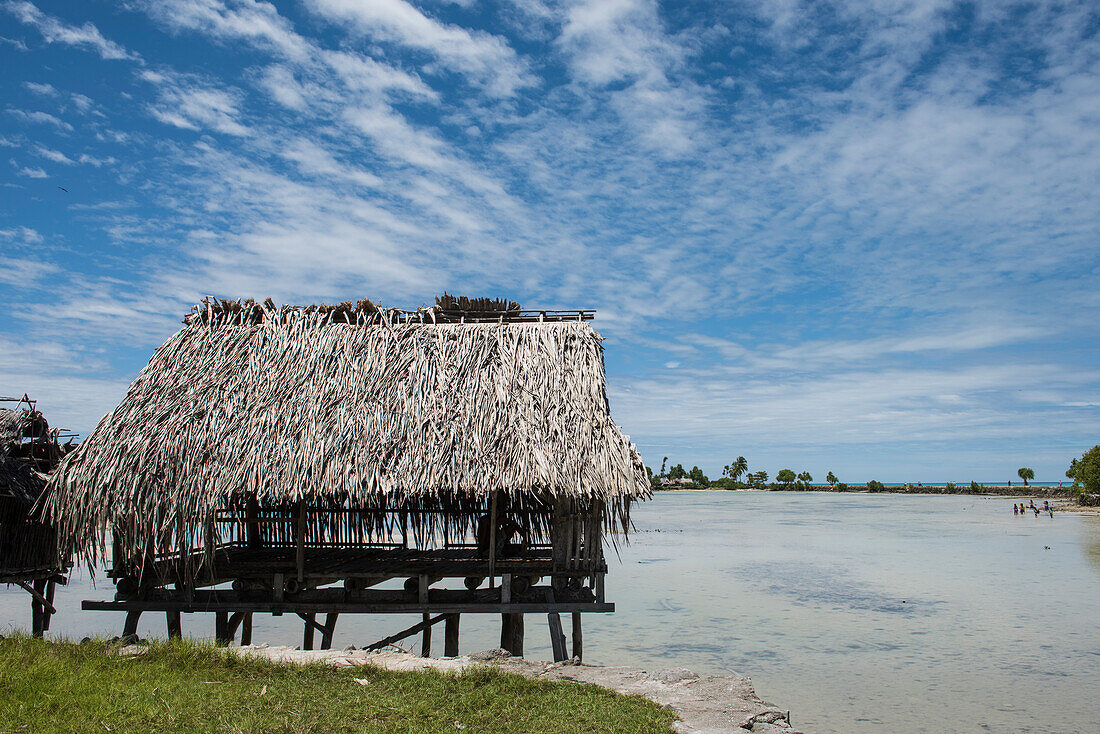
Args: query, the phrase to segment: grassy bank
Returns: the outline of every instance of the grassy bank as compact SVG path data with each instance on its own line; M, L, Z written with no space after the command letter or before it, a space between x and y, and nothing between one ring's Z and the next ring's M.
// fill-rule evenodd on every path
M303 666L240 658L216 647L188 642L155 643L139 656L119 656L109 643L54 643L19 636L0 641L0 732L38 732L69 731L149 734L153 732L278 732L340 734L355 732L463 732L470 734L485 732L669 732L674 715L642 697L626 697L598 687L572 683L531 680L485 667L458 674L387 671L371 667L338 669L321 665Z

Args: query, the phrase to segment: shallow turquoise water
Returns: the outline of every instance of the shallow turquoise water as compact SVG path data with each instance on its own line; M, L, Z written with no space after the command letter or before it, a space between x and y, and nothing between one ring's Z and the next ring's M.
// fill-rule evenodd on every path
M635 511L636 533L618 560L611 550L608 598L619 605L614 615L586 615L585 648L588 662L688 668L711 673L736 672L751 676L760 695L792 713L793 723L811 732L946 731L1100 732L1100 517L1056 514L1054 518L1011 515L1012 498L761 492L664 492ZM110 586L92 590L82 576L57 596L61 612L51 632L68 635L119 634L121 614L77 611L80 598L110 598ZM341 618L335 646L366 644L413 622L413 617L347 616ZM497 645L497 619L467 614L462 621L463 652ZM285 618L256 617L255 640L286 644L300 643L301 625ZM0 592L0 623L27 626L30 614L25 593ZM544 617L531 614L527 620L527 656L550 657ZM186 633L212 635L211 615L184 615ZM142 622L141 635L164 635L162 616Z

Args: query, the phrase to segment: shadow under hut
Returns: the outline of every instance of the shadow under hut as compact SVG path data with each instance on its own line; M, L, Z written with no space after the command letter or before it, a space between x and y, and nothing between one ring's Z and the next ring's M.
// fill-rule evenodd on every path
M58 524L62 545L90 564L107 563L117 591L112 601L84 601L83 609L126 611L123 636L135 634L141 613L166 612L169 635L180 635L180 613L213 612L218 641L251 644L253 614L297 614L304 622L303 648L329 646L340 613L420 613L421 621L368 647L377 648L422 633L422 652L429 655L431 626L444 622L446 656L458 654L460 614L500 613L502 648L522 655L524 614L546 613L555 659L569 658L560 615L572 614L573 656L581 656L581 613L614 611L604 596L605 535L627 532L631 504L650 495L640 454L609 416L601 339L591 326L592 311L530 311L508 302L445 297L433 307L412 311L378 308L369 301L305 307L207 300L184 318L184 327L158 349L119 405L63 464L52 481L47 513Z
M71 447L71 442L61 446L58 439L60 432L50 427L34 402L25 395L20 398L0 397L0 432L0 583L18 585L31 596L31 626L33 635L39 637L49 629L51 617L56 611L53 601L56 584L65 584L69 564L58 556L57 533L51 525L38 519L35 509L46 487L48 477Z

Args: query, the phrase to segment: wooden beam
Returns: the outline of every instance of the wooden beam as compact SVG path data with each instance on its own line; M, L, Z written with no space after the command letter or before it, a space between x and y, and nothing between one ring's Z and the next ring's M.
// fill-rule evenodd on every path
M328 613L332 612L368 614L421 614L425 611L435 614L462 613L479 613L484 614L570 612L609 613L615 611L615 603L581 602L564 601L551 604L530 601L502 604L496 601L433 601L427 608L415 602L384 601L336 602L321 599L306 601L243 601L236 597L221 599L200 594L193 599L187 599L182 595L178 598L99 600L83 600L81 607L84 611L125 611L160 612L175 610L187 613L226 611L243 611L276 615L287 613Z
M49 613L53 614L57 611L47 598L45 594L44 584L45 580L43 578L41 586L44 588L39 588L39 580L35 580L33 586L24 581L15 581L14 583L22 588L30 594L34 601L31 603L36 603L40 605Z
M421 631L426 627L429 627L445 619L447 615L440 614L436 616L422 621L400 632L382 639L364 648L369 651L381 649L387 646L416 634Z

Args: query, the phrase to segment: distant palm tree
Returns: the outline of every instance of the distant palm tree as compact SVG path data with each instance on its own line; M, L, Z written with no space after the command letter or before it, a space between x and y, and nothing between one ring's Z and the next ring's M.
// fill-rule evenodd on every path
M1017 475L1023 480L1025 488L1026 486L1027 488L1029 479L1034 479L1034 471L1030 468L1024 467L1018 468Z
M744 456L738 456L734 463L730 467L729 476L736 481L741 476L748 472L748 467L747 461Z

